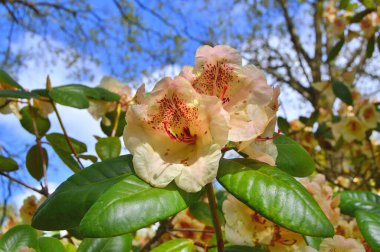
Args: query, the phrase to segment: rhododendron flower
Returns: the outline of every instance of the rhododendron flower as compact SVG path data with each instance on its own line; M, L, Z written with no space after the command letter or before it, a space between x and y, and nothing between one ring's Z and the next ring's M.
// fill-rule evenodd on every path
M304 252L309 251L309 247L305 243L303 236L299 234L280 227L272 222L266 219L239 201L231 195L228 195L227 199L223 203L223 211L226 221L225 229L226 239L230 242L239 245L253 246L262 245L267 245L270 252L298 251L302 251Z
M333 197L333 191L331 187L327 183L324 175L318 174L311 179L307 178L300 179L301 184L305 187L308 191L318 203L325 214L333 225L337 225L340 219L340 210L338 206L339 204L339 197Z
M271 113L267 113L266 107L270 102L272 98L273 92L272 88L267 84L266 79L263 73L253 65L242 66L242 58L237 50L225 45L220 45L213 47L206 45L198 48L196 55L194 68L188 66L183 68L181 75L190 81L192 85L198 93L206 95L218 97L223 103L223 107L230 115L230 128L228 140L236 142L253 140L264 132L267 126L275 115Z
M339 235L336 235L332 238L328 238L324 239L320 245L320 252L332 252L330 251L339 252L364 252L366 251L364 247L358 240L352 239L351 238L347 239Z
M332 125L332 132L334 136L335 139L339 139L341 137L347 142L352 142L355 140L362 140L365 138L365 134L366 128L364 124L355 117L346 117L339 121L339 122Z
M335 36L340 36L344 31L348 22L346 17L344 16L336 16L333 21L332 23L329 23L328 28L328 34L331 34Z
M196 92L189 81L179 76L174 79L164 77L154 88L148 98L139 97L140 104L131 105L126 116L127 125L124 132L124 139L125 145L134 156L133 163L137 175L155 187L164 187L174 180L179 187L188 192L196 192L216 177L218 167L221 156L221 148L227 143L229 115L222 107L222 103L217 97L202 95Z
M380 121L380 113L375 109L375 105L371 103L367 103L360 108L358 117L365 126L372 129L372 128L376 128L377 125Z
M362 20L360 25L363 32L364 37L369 38L374 34L377 28L377 26L379 23L378 16L377 18L377 13L372 12L372 13L367 14Z
M20 216L23 222L23 223L30 224L33 216L37 209L43 202L46 198L43 197L39 200L37 200L36 196L30 196L25 199L24 198L23 204L19 211L20 212Z
M19 118L21 118L18 107L18 102L15 100L9 100L6 98L0 97L0 113L3 114L8 114L13 113ZM0 83L0 90L15 90L15 88L4 83Z
M130 87L120 82L114 78L109 76L104 76L101 81L100 85L97 87L103 88L117 94L121 96L119 101L122 111L127 111L129 104L132 99ZM111 112L115 110L118 102L101 101L97 100L91 100L89 110L90 114L96 119L103 117L105 121L107 125L110 121L104 117L106 113Z
M337 14L337 10L335 5L335 1L332 1L330 0L328 4L327 4L325 9L323 13L323 17L325 18L326 22L331 23L335 20Z
M279 107L278 98L280 91L278 87L273 90L273 96L271 101L265 108L266 113L268 117L272 118L269 122L263 133L257 138L253 141L240 142L238 145L238 149L242 152L248 155L249 158L257 160L274 166L277 156L277 148L273 141L273 133L275 129L276 119L275 115Z

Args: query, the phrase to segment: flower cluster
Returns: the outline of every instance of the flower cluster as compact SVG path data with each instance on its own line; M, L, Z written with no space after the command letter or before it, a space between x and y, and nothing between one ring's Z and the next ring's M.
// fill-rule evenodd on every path
M173 78L167 77L158 82L150 93L145 94L145 87L141 86L138 90L133 105L130 106L126 116L127 125L124 132L124 140L126 148L134 155L133 162L136 173L144 180L156 187L164 187L174 180L177 185L182 189L189 192L196 192L216 177L219 161L222 156L222 149L229 141L240 151L244 152L251 158L274 165L277 153L276 148L271 140L276 122L279 90L268 86L264 74L253 65L242 66L242 58L236 49L224 45L214 47L202 46L197 50L195 60L195 67L185 66L179 75Z
M267 246L270 251L300 251L315 252L315 249L307 245L302 235L292 232L273 223L263 217L239 201L230 194L223 203L223 210L226 221L225 231L227 240L235 244L252 246L263 245ZM355 221L350 219L340 213L339 204L339 197L333 197L333 189L327 184L324 176L320 174L311 179L303 179L300 181L319 204L326 215L335 227L336 235L332 238L325 238L320 245L320 251L324 252L333 251L338 251L365 252L367 246L362 237Z

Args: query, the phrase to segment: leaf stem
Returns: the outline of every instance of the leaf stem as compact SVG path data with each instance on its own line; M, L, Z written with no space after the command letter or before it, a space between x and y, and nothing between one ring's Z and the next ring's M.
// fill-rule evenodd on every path
M120 102L118 102L116 111L117 115L116 113L115 123L111 134L112 137L115 137L118 127L121 113L121 106Z
M77 152L76 151L72 144L70 139L64 126L60 115L58 111L54 101L51 99L50 98L50 102L52 105L57 117L62 130L65 137L66 141L68 144L72 152L81 168L82 169L84 168L83 164L81 162Z
M39 135L38 128L36 121L35 115L35 111L33 111L33 107L31 105L30 100L28 100L28 104L29 110L31 116L33 127L34 133L36 137L36 141L41 159L42 163L43 172L44 184L43 188L45 189L48 195L48 188L47 169L47 161L45 158L45 154L42 147L41 138Z
M206 189L209 203L209 205L213 221L216 236L217 244L217 248L218 252L224 252L224 244L221 227L217 211L217 205L213 187L212 183L210 183L206 185Z

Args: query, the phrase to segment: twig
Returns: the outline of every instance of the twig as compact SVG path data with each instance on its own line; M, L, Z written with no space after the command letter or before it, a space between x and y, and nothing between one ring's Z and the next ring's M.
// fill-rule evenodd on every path
M164 220L166 221L161 221L156 233L153 238L148 241L143 247L138 250L138 252L146 252L150 251L151 246L156 242L158 241L161 236L167 232L167 225L171 222L168 220Z
M17 179L12 177L9 175L5 173L0 171L0 175L4 176L5 177L6 177L12 181L17 183L25 187L34 191L47 197L49 196L48 192L43 188L40 190L29 185Z
M218 252L224 252L224 244L221 227L218 215L217 208L216 197L215 199L214 189L212 183L210 183L206 185L206 189L210 208L211 214L212 216L217 243L217 248Z
M68 144L72 152L81 168L82 169L84 168L83 164L81 162L77 152L73 146L69 137L68 136L67 132L64 126L60 115L58 111L54 101L51 99L50 98L50 102L52 105L58 119L60 125L65 137L66 141Z

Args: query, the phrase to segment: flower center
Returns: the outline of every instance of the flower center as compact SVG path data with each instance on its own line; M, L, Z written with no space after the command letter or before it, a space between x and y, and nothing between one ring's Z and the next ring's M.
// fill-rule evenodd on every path
M197 127L198 111L196 100L194 100L194 104L190 104L186 103L175 94L174 94L169 98L166 96L158 102L159 105L158 112L151 116L152 120L148 122L153 129L157 129L165 132L173 141L189 144L195 144L198 135L190 130Z

